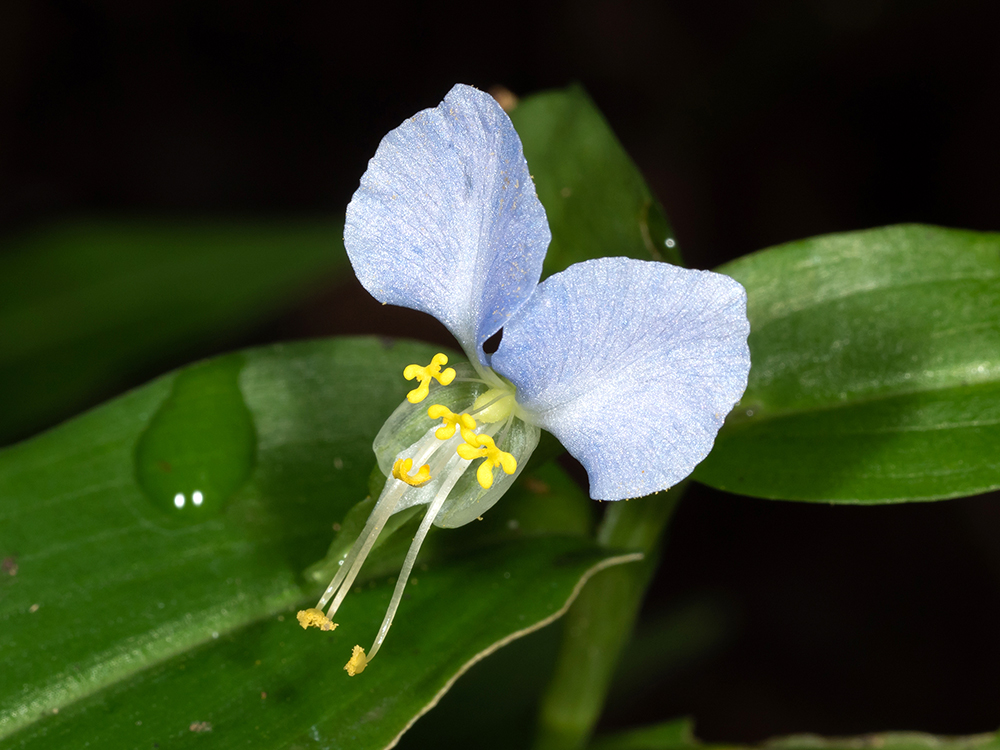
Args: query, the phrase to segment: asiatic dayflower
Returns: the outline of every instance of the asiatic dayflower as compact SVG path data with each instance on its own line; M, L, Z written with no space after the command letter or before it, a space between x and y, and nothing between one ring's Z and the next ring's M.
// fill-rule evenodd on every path
M456 528L479 517L506 492L536 446L542 428L550 431L587 470L592 499L615 501L662 491L682 480L706 457L726 416L746 388L749 365L745 290L725 275L626 258L605 258L581 262L538 283L551 234L511 120L488 94L457 84L438 107L420 112L384 137L347 209L344 243L358 279L377 300L430 313L445 325L461 345L470 362L449 367L447 355L437 353L428 365L411 364L402 374L417 385L380 430L373 447L387 482L364 528L315 608L298 613L301 625L332 629L334 616L390 515L417 505L428 506L404 562L387 612L368 656L359 645L345 668L351 676L362 671L379 649L390 626L419 549L431 525ZM494 354L484 352L484 343L502 329L502 338Z

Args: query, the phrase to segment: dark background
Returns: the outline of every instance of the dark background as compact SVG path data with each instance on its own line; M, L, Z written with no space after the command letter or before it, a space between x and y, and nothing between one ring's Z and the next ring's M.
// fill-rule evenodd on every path
M807 236L906 221L1000 231L1000 64L997 2L866 0L605 2L380 4L300 3L6 0L0 6L0 235L74 215L217 216L333 215L343 210L381 136L416 110L435 105L454 82L507 86L519 95L580 80L591 94L667 209L689 265L705 268L767 246ZM646 614L652 616L678 599L710 593L731 613L727 639L683 672L649 688L646 699L609 713L606 727L693 714L704 739L746 741L789 732L856 733L895 728L966 734L1000 726L1000 509L994 496L917 506L850 508L771 503L695 488L681 505ZM247 336L219 340L217 350L274 340L366 330L440 336L422 317L390 317L353 285L306 298L298 309Z

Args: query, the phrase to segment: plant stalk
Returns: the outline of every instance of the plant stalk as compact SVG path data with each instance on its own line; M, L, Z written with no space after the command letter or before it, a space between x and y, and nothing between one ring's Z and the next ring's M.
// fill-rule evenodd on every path
M683 482L672 489L666 497L662 494L610 504L597 533L597 541L606 548L643 551L645 559L636 563L609 568L595 575L582 590L563 621L564 633L552 678L541 701L535 750L572 750L585 747L599 718L613 673L623 649L631 634L646 591L657 565L659 554L659 541L687 484Z

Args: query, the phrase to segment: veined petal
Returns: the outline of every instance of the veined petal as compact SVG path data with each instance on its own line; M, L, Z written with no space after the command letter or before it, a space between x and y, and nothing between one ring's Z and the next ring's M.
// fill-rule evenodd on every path
M424 110L384 137L346 211L345 245L356 274L365 288L379 301L417 309L434 315L453 333L473 361L489 364L481 344L499 330L536 288L550 236L544 210L536 195L518 136L506 114L489 95L466 85L456 85L437 108Z
M583 262L547 279L505 327L499 350L492 357L492 367L517 386L517 401L534 422L553 433L587 470L593 499L616 500L645 495L672 486L689 474L707 455L726 416L745 390L750 363L747 342L746 293L741 285L725 275L624 258L607 258Z

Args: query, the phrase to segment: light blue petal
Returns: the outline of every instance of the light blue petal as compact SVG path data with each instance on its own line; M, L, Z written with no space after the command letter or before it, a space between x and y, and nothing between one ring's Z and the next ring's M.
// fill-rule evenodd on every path
M725 417L744 392L750 365L745 291L739 283L724 275L623 258L607 258L583 262L547 279L505 327L501 344L492 359L492 367L517 386L517 399L533 421L554 434L587 469L593 499L616 500L640 496L668 488L687 476L708 454Z
M472 360L488 364L481 344L499 330L529 296L538 282L550 235L543 207L536 196L517 134L508 117L491 96L468 86L456 85L437 108L422 111L388 134L382 141L348 207L344 241L357 278L377 300L427 312L439 319L456 337Z

